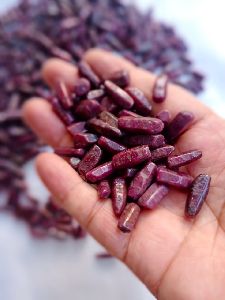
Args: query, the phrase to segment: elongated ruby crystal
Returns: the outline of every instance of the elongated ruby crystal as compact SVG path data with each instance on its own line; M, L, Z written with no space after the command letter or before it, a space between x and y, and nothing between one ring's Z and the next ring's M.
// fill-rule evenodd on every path
M191 150L193 151L189 151L182 153L181 154L168 157L168 167L170 168L174 168L186 165L191 163L201 158L202 156L202 152L199 150Z
M169 170L164 167L159 167L157 171L157 180L159 183L163 183L177 188L186 189L190 187L193 181L193 178L189 175L184 173L180 173L170 170Z
M125 179L121 178L116 178L113 180L112 191L112 201L113 209L114 213L117 217L120 216L124 209L126 205L127 197L127 189Z
M186 216L191 217L195 217L199 212L208 194L211 180L211 176L204 174L200 174L200 175L196 177L193 183L190 191L188 195L186 205L185 212Z
M122 130L129 133L146 134L156 134L161 133L164 127L164 123L159 119L155 118L145 117L135 118L137 117L120 117L118 121L118 127Z
M119 153L113 156L112 163L114 169L132 168L133 167L140 164L145 161L150 159L151 157L151 153L148 146L139 146L141 147L137 147L126 150Z
M148 209L154 209L162 200L168 193L169 191L168 187L167 187L164 185L156 183L155 183L151 185L143 195L139 198L138 203L141 207Z
M122 232L127 233L131 232L134 229L139 217L141 210L139 206L137 204L133 203L128 203L125 208L122 214L119 219L118 226L118 227Z
M134 100L130 97L130 95L118 86L111 81L107 80L106 82L105 80L105 87L107 92L113 101L118 105L126 109L130 109L133 105L134 104Z
M137 173L131 182L129 187L128 190L128 195L131 199L136 200L141 196L142 196L151 183L156 173L157 167L154 163L150 162L151 163L147 163L147 165Z

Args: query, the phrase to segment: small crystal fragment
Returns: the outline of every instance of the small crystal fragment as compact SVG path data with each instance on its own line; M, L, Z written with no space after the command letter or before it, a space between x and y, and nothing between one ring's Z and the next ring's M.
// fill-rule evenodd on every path
M96 135L88 133L78 133L73 135L74 142L74 146L77 148L85 148L90 145L96 143L98 138L97 137Z
M105 87L107 92L111 97L112 101L113 101L120 106L126 109L130 109L133 105L134 104L134 100L130 97L128 93L127 93L122 89L118 86L116 85L112 82L108 80L106 80L105 83Z
M73 102L70 94L69 93L68 89L65 84L65 83L61 81L59 82L58 82L55 89L56 89L56 93L62 105L65 109L69 109L73 106Z
M70 160L70 165L76 170L78 167L81 160L79 158L75 157L71 157Z
M190 175L183 173L180 172L180 173L167 169L164 167L159 167L157 171L157 182L166 184L178 188L185 189L191 186L193 179Z
M169 111L167 110L163 110L159 112L156 116L158 118L166 125L168 125L171 119L171 115Z
M91 119L88 123L88 127L92 130L101 135L109 137L113 137L117 138L122 136L122 132L117 128L113 126L112 126L105 122L99 119L93 118L95 119Z
M74 87L74 91L76 95L76 96L80 97L85 96L87 95L91 88L90 81L85 78L78 78L76 82Z
M122 178L116 178L113 180L112 189L112 200L113 210L116 216L119 217L123 211L126 205L127 197L127 192L126 183L124 179Z
M113 256L106 252L104 252L96 254L96 258L99 259L109 259L113 258Z
M170 141L174 141L190 127L193 122L194 118L194 114L192 112L188 112L184 111L179 113L178 113L168 126L167 130L167 134Z
M110 176L113 172L112 162L107 162L97 167L90 171L86 174L86 179L91 182L93 183L104 180L105 179Z
M128 190L128 196L133 200L137 200L144 193L151 183L156 173L157 167L154 163L150 162L151 163L147 163L147 164L143 169L138 172L131 182L129 187Z
M116 112L118 107L109 97L104 97L101 101L101 103L102 109L108 111L112 113Z
M102 108L98 101L94 100L83 100L83 101L79 103L75 110L75 114L78 116L87 120L97 116L102 110Z
M119 172L120 176L121 177L126 179L130 179L134 177L138 171L137 169L133 168L128 168L124 170L121 170L120 174Z
M103 121L114 127L117 127L118 129L118 118L116 116L111 113L107 111L104 111L100 113L99 118Z
M109 80L116 84L117 85L122 88L124 88L129 85L130 81L130 77L129 73L125 70L121 70L117 71L110 75L108 79Z
M101 136L98 140L98 145L102 147L105 150L111 153L115 154L120 152L126 150L126 147L110 139L103 136Z
M191 150L193 151L189 151L182 153L181 154L168 157L168 167L170 168L174 168L183 166L191 163L201 158L202 156L202 151L198 150Z
M70 111L65 111L59 102L57 98L53 98L51 101L52 107L53 110L56 114L66 126L68 126L72 124L75 120L73 116Z
M80 75L86 78L91 82L93 86L97 88L101 83L101 81L99 77L94 72L91 68L85 61L80 61L77 66L79 71Z
M124 109L120 111L118 115L120 117L142 117L142 116L137 114L134 112L127 110Z
M118 226L118 227L122 232L127 233L131 232L134 229L139 217L141 210L139 206L137 204L133 203L128 203L130 204L127 204L122 214L119 219Z
M143 195L139 198L138 203L141 207L148 209L154 209L168 193L169 191L168 187L165 186L165 185L154 183L149 187Z
M168 157L175 149L175 147L170 145L169 145L153 150L152 153L152 161L156 161L161 159L164 158Z
M135 87L129 87L127 88L126 89L127 93L133 98L134 102L134 106L136 110L144 116L146 116L150 115L152 108L152 107L149 100L146 97L143 92L139 89Z
M78 157L83 157L85 153L85 150L81 148L80 149L69 147L62 147L58 148L55 148L54 152L56 152L54 153L60 156L69 157L77 156Z
M97 192L98 190L98 195L100 199L106 199L110 197L111 193L111 188L108 180L105 180L101 181L98 185Z
M187 199L185 211L185 215L188 217L195 217L199 212L208 194L211 180L211 178L209 175L201 174L200 175L196 177L189 192Z
M83 122L79 122L75 123L67 127L68 132L73 136L77 134L77 133L81 133L85 131L85 124L87 123Z
M89 171L96 167L99 163L102 157L102 151L100 147L96 145L94 145L85 155L81 161L79 165L78 170L79 174L83 176Z
M168 76L163 74L156 78L156 80L153 89L153 101L157 103L163 103L161 102L165 101L167 94Z
M87 95L87 99L90 100L98 100L102 99L105 95L105 91L102 89L99 89L95 90L91 90Z

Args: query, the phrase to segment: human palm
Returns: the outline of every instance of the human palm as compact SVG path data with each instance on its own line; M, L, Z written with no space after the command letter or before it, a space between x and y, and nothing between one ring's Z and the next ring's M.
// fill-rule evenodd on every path
M203 153L203 159L188 166L186 171L194 177L201 173L209 174L212 178L210 191L206 201L199 215L193 220L187 220L184 216L184 210L186 195L179 191L171 190L169 194L154 211L143 211L135 230L130 234L124 234L117 229L117 221L113 214L110 201L98 201L95 189L83 181L75 171L62 159L53 154L41 154L37 160L37 168L40 175L46 185L57 200L57 203L78 220L82 226L86 228L94 238L107 248L109 252L124 262L154 294L158 299L201 300L224 299L225 291L225 172L224 164L225 160L225 121L197 100L186 91L170 84L166 103L154 105L156 112L164 108L169 109L173 116L181 110L193 111L196 116L195 124L179 140L177 147L179 152L195 149L200 149ZM37 134L51 146L64 146L73 144L64 126L61 122L53 113L49 104L44 99L32 99L24 106L24 116L26 121ZM121 69L127 69L131 76L131 84L142 89L149 98L154 81L154 75L136 67L122 58L101 50L90 50L84 57L95 71L103 78L114 71ZM74 84L78 73L74 66L56 59L52 59L46 63L43 69L43 77L52 88L61 77L69 86Z

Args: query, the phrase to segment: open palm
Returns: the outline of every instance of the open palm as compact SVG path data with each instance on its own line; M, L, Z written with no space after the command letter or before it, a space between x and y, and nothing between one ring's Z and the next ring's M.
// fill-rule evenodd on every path
M43 154L38 157L37 162L38 172L46 185L62 207L75 218L112 254L122 260L146 285L155 295L159 299L200 300L225 299L225 160L225 121L197 100L186 91L170 84L166 103L155 105L156 112L164 108L168 108L173 116L182 109L192 111L197 115L193 127L181 137L176 148L181 152L194 149L201 149L204 157L199 161L190 165L186 170L194 177L201 173L209 174L212 178L210 193L200 213L195 220L188 220L184 218L185 194L173 189L156 210L143 212L135 230L130 234L121 233L117 228L117 221L112 212L111 201L98 201L95 189L83 181L75 171L62 159L53 154ZM64 126L52 111L50 106L44 99L32 99L24 106L24 116L26 121L37 134L51 146L62 146L71 145L72 141L67 134ZM150 99L154 78L152 74L136 67L122 58L101 50L91 50L84 56L87 61L102 78L119 69L127 69L131 76L131 84L143 90ZM77 76L77 71L75 67L57 59L52 59L46 63L43 69L43 75L48 84L53 87L57 80L61 78L70 86L74 84Z

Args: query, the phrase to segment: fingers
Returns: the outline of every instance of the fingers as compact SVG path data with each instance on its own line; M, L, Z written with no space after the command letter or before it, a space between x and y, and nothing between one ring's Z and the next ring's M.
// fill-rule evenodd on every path
M118 70L125 69L130 73L131 81L131 85L135 86L141 89L150 100L151 102L152 95L152 91L155 80L155 76L149 72L143 69L137 67L123 58L115 55L107 51L102 50L98 49L94 49L88 51L85 56L85 59L99 76L106 78L113 72ZM154 105L154 112L157 112L163 109L168 109L173 116L182 110L183 111L185 110L194 111L197 119L201 119L207 114L211 113L211 110L200 102L196 100L194 96L187 91L180 87L169 83L168 90L167 100L163 103Z
M121 259L122 259L126 251L129 237L129 235L125 235L117 229L117 221L112 212L111 203L107 201L102 202L98 200L96 190L90 185L83 181L77 173L64 160L53 154L46 153L39 156L37 160L37 169L40 176L47 187L56 199L59 206L63 208L75 218L85 228L92 234L95 239L96 239L108 249L110 253Z
M50 104L43 99L39 98L33 98L26 102L23 108L23 115L26 122L39 137L45 142L53 147L66 146L72 145L72 140L66 130L65 126L59 118L53 112ZM61 80L71 89L74 85L74 83L78 77L78 73L76 68L72 65L59 59L53 58L55 59L49 59L44 65L42 70L42 74L44 79L51 88L54 89L57 82Z
M53 112L50 104L46 100L39 98L33 98L26 102L23 108L23 116L25 121L40 138L46 143L53 147L65 146L72 145L72 140L68 133L67 133L66 129L64 125L58 117Z

